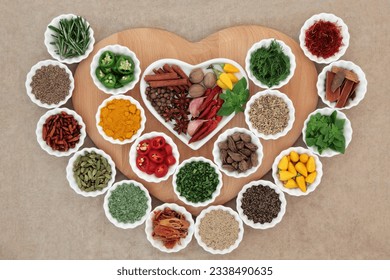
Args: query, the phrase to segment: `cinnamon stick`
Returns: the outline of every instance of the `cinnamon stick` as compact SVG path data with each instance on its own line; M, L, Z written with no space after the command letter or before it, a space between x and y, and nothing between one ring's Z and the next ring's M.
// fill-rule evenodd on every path
M177 79L178 77L179 76L175 73L163 73L163 74L145 75L144 81L145 80L147 82L153 81L168 80Z
M326 87L325 85L326 92L326 98L329 102L333 102L337 101L340 95L340 88L339 88L333 92L331 88L334 78L336 74L330 71L328 71L326 75Z
M185 85L187 84L187 80L185 79L175 79L177 80L172 80L154 81L150 81L149 83L152 88L165 87L171 86L175 87L176 86Z
M350 70L335 66L333 66L331 70L335 74L341 71L344 72L345 76L345 78L356 83L360 82L359 81L359 79L356 73L351 70Z
M346 104L349 97L352 91L353 85L356 83L352 82L354 81L346 80L342 89L341 92L340 98L338 100L335 107L338 108L343 108Z

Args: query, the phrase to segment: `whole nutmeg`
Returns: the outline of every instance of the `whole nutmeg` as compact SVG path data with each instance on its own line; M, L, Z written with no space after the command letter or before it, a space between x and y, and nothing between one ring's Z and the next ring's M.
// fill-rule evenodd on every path
M203 79L203 83L206 88L213 88L215 86L217 79L216 75L213 72L209 72L205 74Z
M203 70L199 68L197 68L192 70L189 76L190 81L194 84L198 84L199 83L203 80L204 76Z
M200 84L193 84L189 89L189 95L194 98L200 97L204 95L205 92L205 88Z

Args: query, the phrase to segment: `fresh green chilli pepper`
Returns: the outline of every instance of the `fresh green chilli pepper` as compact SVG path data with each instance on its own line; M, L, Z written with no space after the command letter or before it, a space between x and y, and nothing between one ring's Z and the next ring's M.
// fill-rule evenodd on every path
M100 67L103 73L108 74L113 72L113 71L111 67Z
M133 73L134 69L134 64L133 60L129 57L125 56L120 56L116 63L116 66L117 70L119 73L127 75Z
M110 73L108 74L104 77L102 81L103 85L107 87L108 88L114 88L116 83L116 77L112 74Z
M112 67L115 63L115 54L110 51L106 51L104 52L103 52L99 59L99 66L104 67Z
M133 81L134 79L134 75L125 75L121 77L119 81L119 82L121 85L125 85Z
M103 81L101 80L107 75L102 71L103 70L99 67L98 66L95 72L95 74L99 81Z

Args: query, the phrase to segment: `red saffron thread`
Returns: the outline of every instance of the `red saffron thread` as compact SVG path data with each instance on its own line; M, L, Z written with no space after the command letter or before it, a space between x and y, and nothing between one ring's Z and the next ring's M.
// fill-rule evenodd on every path
M309 51L314 55L325 59L330 57L337 53L342 45L342 37L340 27L333 23L329 21L319 20L310 27L305 33L305 44Z

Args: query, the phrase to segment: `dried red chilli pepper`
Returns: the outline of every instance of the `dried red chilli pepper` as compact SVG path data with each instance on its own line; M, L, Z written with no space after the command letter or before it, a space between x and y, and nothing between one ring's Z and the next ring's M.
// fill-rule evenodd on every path
M202 126L193 136L189 141L188 143L191 144L189 143L195 142L201 140L210 134L218 125L219 121L217 120L210 120L205 123Z
M208 94L206 98L200 107L199 110L201 112L210 105L210 104L217 94L221 93L222 91L222 90L219 86L215 86L210 93L211 94Z
M201 113L198 117L200 119L205 119L206 115L207 116L214 105L217 105L218 101L217 103L217 100L212 100L212 101L209 106L206 107Z
M329 21L319 20L306 30L305 35L305 44L307 48L313 55L327 59L337 53L342 45L342 37L340 27L334 23Z

